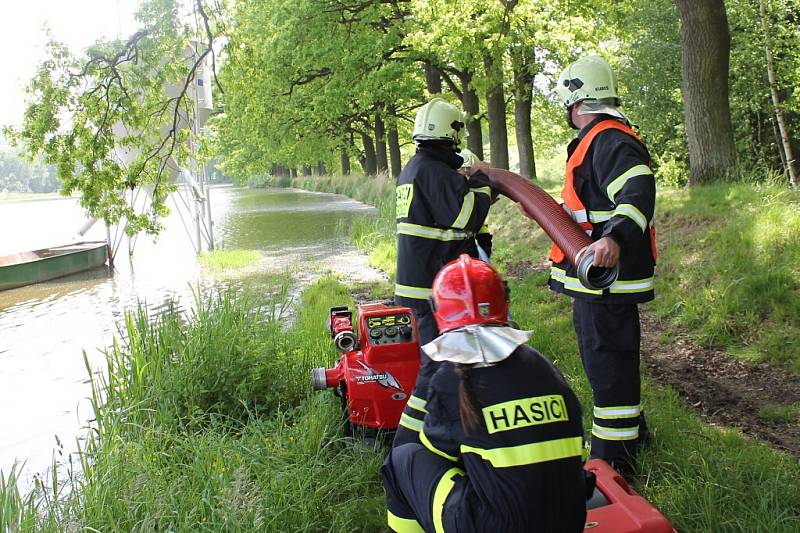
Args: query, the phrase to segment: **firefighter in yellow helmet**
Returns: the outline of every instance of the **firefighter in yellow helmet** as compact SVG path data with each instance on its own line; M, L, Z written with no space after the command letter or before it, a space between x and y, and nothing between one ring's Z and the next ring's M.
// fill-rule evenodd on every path
M458 173L465 161L458 153L460 143L466 136L466 117L462 110L440 98L433 98L418 110L413 131L417 150L397 179L396 194L396 212L398 243L395 297L395 303L413 308L417 319L420 346L432 340L439 334L429 303L433 279L440 268L463 253L478 257L475 239L485 221L491 198L486 162L472 161L468 177ZM428 381L438 365L421 353L421 365L416 385L402 415L394 442L395 446L408 442L418 442L426 407Z
M654 299L653 280L655 261L655 235L652 225L655 203L655 183L647 149L631 128L629 121L621 111L616 78L608 63L600 56L587 56L567 66L558 78L556 91L566 110L568 124L579 132L568 148L568 160L562 197L566 210L594 241L589 247L595 254L594 265L601 267L619 266L619 279L606 290L591 290L581 286L574 269L566 260L562 251L554 245L551 251L552 268L549 283L551 290L573 297L573 320L583 364L593 390L594 401L591 456L609 461L618 469L628 468L639 447L649 436L641 406L640 387L640 327L638 304Z

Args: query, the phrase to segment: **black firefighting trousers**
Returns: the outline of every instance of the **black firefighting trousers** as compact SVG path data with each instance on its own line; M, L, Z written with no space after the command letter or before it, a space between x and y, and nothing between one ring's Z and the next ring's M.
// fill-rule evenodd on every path
M591 448L591 457L600 458L615 464L626 463L637 453L640 443L649 437L641 405L640 374L640 324L637 304L611 304L573 299L573 321L583 365L592 388L594 403Z
M419 431L421 430L424 417L424 410L428 395L428 383L439 366L439 362L431 361L420 348L420 367L416 383L403 413L393 441L393 447L412 442L420 444ZM420 347L438 337L439 333L432 311L423 311L415 310L419 337Z

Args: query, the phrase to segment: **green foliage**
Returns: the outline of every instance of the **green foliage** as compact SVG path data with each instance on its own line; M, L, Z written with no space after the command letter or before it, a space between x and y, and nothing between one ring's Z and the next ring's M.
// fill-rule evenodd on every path
M657 176L662 179L662 172L666 174L665 183L679 183L675 175L684 173L688 165L688 156L684 126L683 102L681 92L681 47L680 24L675 4L670 0L635 0L621 5L622 10L621 23L617 28L621 38L626 42L622 56L618 58L619 66L620 91L624 109L634 123L641 126L639 133L647 143L659 167Z
M160 228L159 219L168 212L165 202L180 163L187 158L188 120L192 112L192 103L187 92L196 63L185 60L184 51L192 38L197 38L182 22L179 4L176 0L148 0L143 2L138 13L142 28L128 39L96 42L81 56L75 56L62 44L52 41L48 45L47 58L38 68L27 90L30 99L21 128L6 128L5 133L16 143L23 144L32 156L42 155L45 163L56 166L64 195L80 192L82 205L92 217L114 224L125 219L127 233L133 234L143 231L155 234ZM153 200L143 214L133 207L134 191L144 189Z
M378 2L316 0L212 3L198 0L193 5L207 17L212 34L225 34L225 53L219 69L226 91L215 95L225 108L205 126L210 138L200 149L225 175L255 186L284 185L292 169L322 163L328 169L338 168L342 156L365 163L361 141L375 143L377 118L398 132L400 146L410 146L410 128L416 108L428 97L423 65L433 65L444 78L444 97L455 101L473 90L478 98L474 119L485 123L486 91L501 86L508 97L507 115L511 116L511 105L530 98L533 138L539 163L572 136L551 93L553 81L565 64L588 52L606 55L617 70L625 109L647 142L662 185L684 185L688 164L681 91L681 46L679 21L674 3L669 0L577 3L560 0L536 2L495 2L491 0ZM65 194L76 192L91 215L112 223L126 218L129 232L157 232L170 188L173 161L186 157L186 131L179 128L192 106L186 98L165 96L165 88L185 80L190 68L181 55L188 41L210 37L185 28L177 0L146 0L139 11L143 29L126 41L96 42L81 58L73 57L63 45L51 42L47 58L28 87L31 100L22 127L7 132L57 169ZM781 171L781 154L764 67L764 39L755 2L726 4L732 39L730 98L738 154L746 174ZM795 30L800 14L793 0L766 1L782 107L795 151L800 152L796 136L800 106L793 83L800 71L800 50ZM153 194L152 209L136 214L129 201L138 188Z
M2 150L0 154L0 193L42 193L59 191L61 185L56 176L56 170L54 166L44 164L39 161L32 163L27 162L13 152Z
M731 106L732 118L736 131L737 150L744 160L754 165L766 163L772 169L781 169L782 148L775 120L767 73L764 36L759 15L759 1L735 2L726 4L731 32ZM800 8L794 0L764 0L766 8L779 95L795 153L800 147L797 136L800 131L800 102L795 85L800 71L800 43L797 38L797 29L800 18Z
M390 6L379 3L367 3L351 11L342 3L322 3L316 0L305 0L297 2L235 2L235 23L227 49L230 58L223 67L221 75L225 86L229 88L224 97L225 114L216 121L216 146L226 171L244 181L252 174L271 173L274 165L293 167L324 161L330 169L341 151L354 154L354 138L371 130L375 114L382 114L387 124L396 120L386 105L402 106L405 99L419 91L419 76L404 63L384 60L399 47L399 36L392 22L395 17Z

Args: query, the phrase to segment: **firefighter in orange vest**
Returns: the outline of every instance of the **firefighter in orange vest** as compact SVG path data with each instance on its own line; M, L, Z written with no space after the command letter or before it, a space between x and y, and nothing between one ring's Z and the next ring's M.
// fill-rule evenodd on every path
M428 356L441 364L429 382L428 399L419 443L412 442L393 447L381 470L387 498L388 525L398 533L447 532L582 532L585 525L587 485L582 467L583 433L580 403L565 378L549 360L526 344L532 333L512 328L507 321L508 293L501 276L488 264L465 254L444 266L433 281L432 302L434 317L442 335L422 347Z
M550 289L573 297L573 320L583 365L592 388L594 403L591 448L591 457L606 460L619 469L627 469L641 444L649 439L640 397L640 326L638 305L654 298L655 235L652 223L655 204L655 183L647 149L633 131L627 118L620 112L616 78L607 62L599 56L587 56L569 65L558 78L556 91L566 110L568 124L580 133L569 145L565 183L562 193L563 207L594 241L587 249L595 252L594 265L601 267L619 266L619 278L606 290L588 290L578 281L575 269L566 261L563 252L553 245Z

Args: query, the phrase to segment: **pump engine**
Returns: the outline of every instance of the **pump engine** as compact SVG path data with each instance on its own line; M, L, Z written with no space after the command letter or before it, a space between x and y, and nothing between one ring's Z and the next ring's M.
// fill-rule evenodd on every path
M333 369L318 368L312 369L312 385L315 390L331 388L342 398L342 405L345 422L345 434L350 435L355 428L388 433L396 430L403 410L415 384L419 366L419 344L415 316L410 308L377 303L358 305L358 336L354 330L351 311L346 307L335 307L330 309L329 324L330 333L336 347L342 354Z

